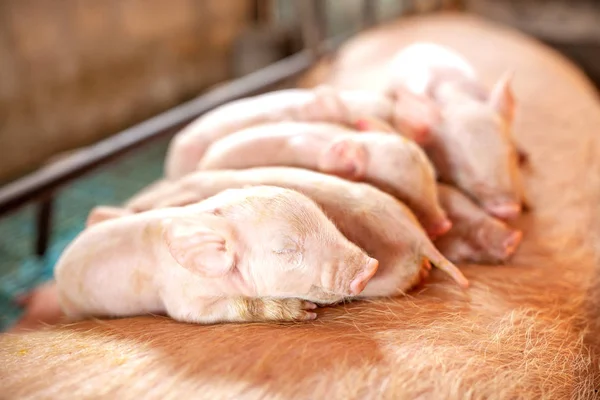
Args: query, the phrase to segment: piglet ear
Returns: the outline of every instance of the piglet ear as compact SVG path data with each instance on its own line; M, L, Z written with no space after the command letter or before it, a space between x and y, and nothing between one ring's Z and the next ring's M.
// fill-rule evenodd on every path
M180 265L194 273L206 277L222 277L231 271L235 266L235 254L228 247L226 236L231 237L216 226L221 224L211 224L197 218L184 219L173 219L162 222L165 227L164 234L164 239L172 256Z
M511 85L514 75L514 71L507 71L496 84L492 90L489 100L491 106L508 122L512 122L514 116L515 100Z
M434 101L427 97L415 94L406 89L396 89L394 112L394 122L398 130L404 135L412 139L421 145L425 145L429 142L431 134L431 130L440 122L441 118L439 107Z
M366 172L367 160L367 155L363 145L355 140L351 137L343 137L334 140L325 148L320 157L318 167L320 172L336 175L351 180L359 180L363 178Z
M105 206L97 206L92 209L89 214L85 224L86 228L107 220L114 219L133 214L133 212L129 210L124 208Z

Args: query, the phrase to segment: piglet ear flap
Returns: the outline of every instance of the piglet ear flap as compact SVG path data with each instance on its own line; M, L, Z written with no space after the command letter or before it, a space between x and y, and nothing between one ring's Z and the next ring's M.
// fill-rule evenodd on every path
M439 107L434 101L427 97L415 94L406 89L396 89L394 112L393 120L396 127L403 135L409 137L422 146L429 143L432 129L440 122L441 118Z
M221 277L230 272L235 266L235 254L228 247L226 236L232 237L223 232L223 223L212 224L200 219L191 218L186 220L178 219L171 219L163 222L164 228L164 239L171 254L178 264L196 274L209 278Z
M89 214L85 224L86 228L107 220L114 219L133 214L133 212L129 210L124 208L105 206L97 206L92 209Z
M496 84L492 90L489 100L491 106L508 122L512 122L514 116L515 100L512 88L512 81L514 77L514 71L507 71Z

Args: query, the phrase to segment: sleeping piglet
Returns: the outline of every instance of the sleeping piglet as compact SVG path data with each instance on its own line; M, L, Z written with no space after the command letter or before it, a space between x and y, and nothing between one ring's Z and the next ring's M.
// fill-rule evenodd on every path
M326 123L280 122L259 125L242 130L216 142L208 149L199 165L199 170L236 169L264 166L287 166L305 168L339 176L347 179L367 182L395 196L407 204L416 215L430 236L434 237L446 233L452 225L438 202L435 171L424 152L416 143L400 136L387 133L368 132L361 134L338 125Z
M505 223L489 215L466 196L455 188L444 184L439 184L438 191L441 203L453 222L453 227L447 234L435 241L436 247L450 260L454 262L497 263L505 261L513 254L521 242L522 236L522 231L510 227Z
M344 125L357 129L366 124L390 132L396 132L403 125L394 115L395 110L393 101L382 94L366 91L338 91L326 86L321 86L314 89L287 89L242 99L228 103L198 118L175 136L170 145L166 158L165 171L167 179L174 179L194 171L209 145L217 140L242 129L264 123L286 121L311 122L327 122ZM422 138L414 137L415 141Z
M113 219L90 218L88 227L67 247L58 262L55 273L60 302L64 312L71 318L91 316L129 316L148 313L164 313L179 321L198 323L211 323L231 321L296 320L314 319L317 314L307 311L317 307L310 301L321 301L323 293L338 300L360 294L378 267L378 262L345 238L312 200L292 190L266 186L256 186L252 188L226 190L201 202L184 207L159 209L133 215L122 215Z
M508 219L520 215L523 199L518 160L519 156L512 139L511 128L513 123L514 99L510 85L511 74L507 73L488 94L480 82L473 68L458 54L446 47L430 43L417 43L403 49L390 64L390 73L393 77L390 87L390 95L402 97L406 91L425 98L438 105L440 117L430 128L431 141L426 147L429 156L437 170L442 181L458 186L473 198L488 212L502 219Z
M126 207L135 212L158 208L189 204L211 196L225 189L261 185L272 185L292 189L304 194L317 202L339 229L347 238L379 261L379 270L358 297L391 296L404 293L418 283L431 267L429 262L448 274L460 285L465 288L469 283L459 270L439 253L427 236L411 211L394 197L368 184L352 182L338 177L304 169L287 167L264 167L239 170L200 171L175 181L166 181L130 200Z

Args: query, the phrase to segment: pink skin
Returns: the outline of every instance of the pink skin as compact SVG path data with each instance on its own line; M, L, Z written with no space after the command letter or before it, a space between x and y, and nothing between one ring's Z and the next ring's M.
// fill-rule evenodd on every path
M237 321L313 319L317 314L307 312L324 292L338 300L360 294L378 268L378 262L343 236L312 200L292 190L266 186L256 186L251 188L226 190L201 202L184 207L154 210L134 215L104 214L105 219L96 219L65 250L56 267L55 277L62 309L71 319L92 316L129 316L150 313L164 313L179 321L198 323Z
M217 142L210 147L199 165L199 170L241 169L262 166L289 166L309 169L339 176L351 180L367 182L393 195L407 204L416 214L419 220L431 237L442 235L451 228L451 223L438 203L435 171L421 148L413 142L400 136L374 132L357 133L334 124L320 123L281 122L260 125L240 131Z
M394 103L394 110L395 125L400 132L409 132L411 137L418 143L423 146L428 145L432 139L430 132L430 128L440 123L441 118L437 104L426 95L414 93L408 90L403 90L392 87L387 93Z
M85 226L88 227L96 224L105 220L112 219L134 214L130 211L119 207L101 206L96 206L89 214Z
M167 179L176 179L194 171L196 166L209 146L216 141L239 130L265 123L285 121L310 122L327 122L346 126L356 129L367 121L376 124L385 130L396 131L403 127L395 125L397 111L392 100L383 95L366 91L336 91L326 86L321 86L314 89L292 89L277 91L228 103L204 115L193 122L176 135L171 144L168 151L165 168Z
M317 202L338 228L347 238L379 261L379 269L359 297L393 296L404 293L420 281L422 267L427 260L448 274L462 287L468 287L468 281L455 266L442 256L433 245L410 210L391 196L368 184L356 183L333 176L298 168L276 167L266 167L240 170L200 171L179 180L162 184L154 191L148 191L133 199L125 206L136 212L163 207L180 206L198 201L228 188L243 187L258 185L273 185L297 190Z
M453 222L453 228L445 235L435 242L437 248L450 260L457 263L467 262L484 263L500 263L509 259L517 249L523 236L521 231L511 228L503 222L489 215L466 196L456 189L448 185L440 184L438 190L441 202Z
M393 78L391 88L399 96L407 92L427 97L438 106L439 121L430 125L431 142L425 147L429 156L439 173L442 181L458 186L479 203L487 212L501 219L516 218L521 212L523 197L519 168L519 160L525 153L517 150L512 138L511 129L514 117L515 103L511 88L511 73L504 74L489 95L479 81L473 68L459 55L445 47L427 43L417 43L402 50L391 64Z

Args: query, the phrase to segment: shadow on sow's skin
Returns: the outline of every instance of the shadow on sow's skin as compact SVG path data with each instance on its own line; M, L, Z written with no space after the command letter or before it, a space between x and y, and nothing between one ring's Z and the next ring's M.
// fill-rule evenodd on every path
M121 203L146 186L162 176L162 169L168 143L166 139L145 146L141 149L87 175L60 191L55 198L51 241L46 256L39 259L34 252L36 227L35 222L35 206L31 204L0 220L0 332L6 329L21 315L22 310L13 300L15 296L28 290L47 280L52 278L54 265L67 245L81 232L90 209L97 205L104 204L115 205Z

